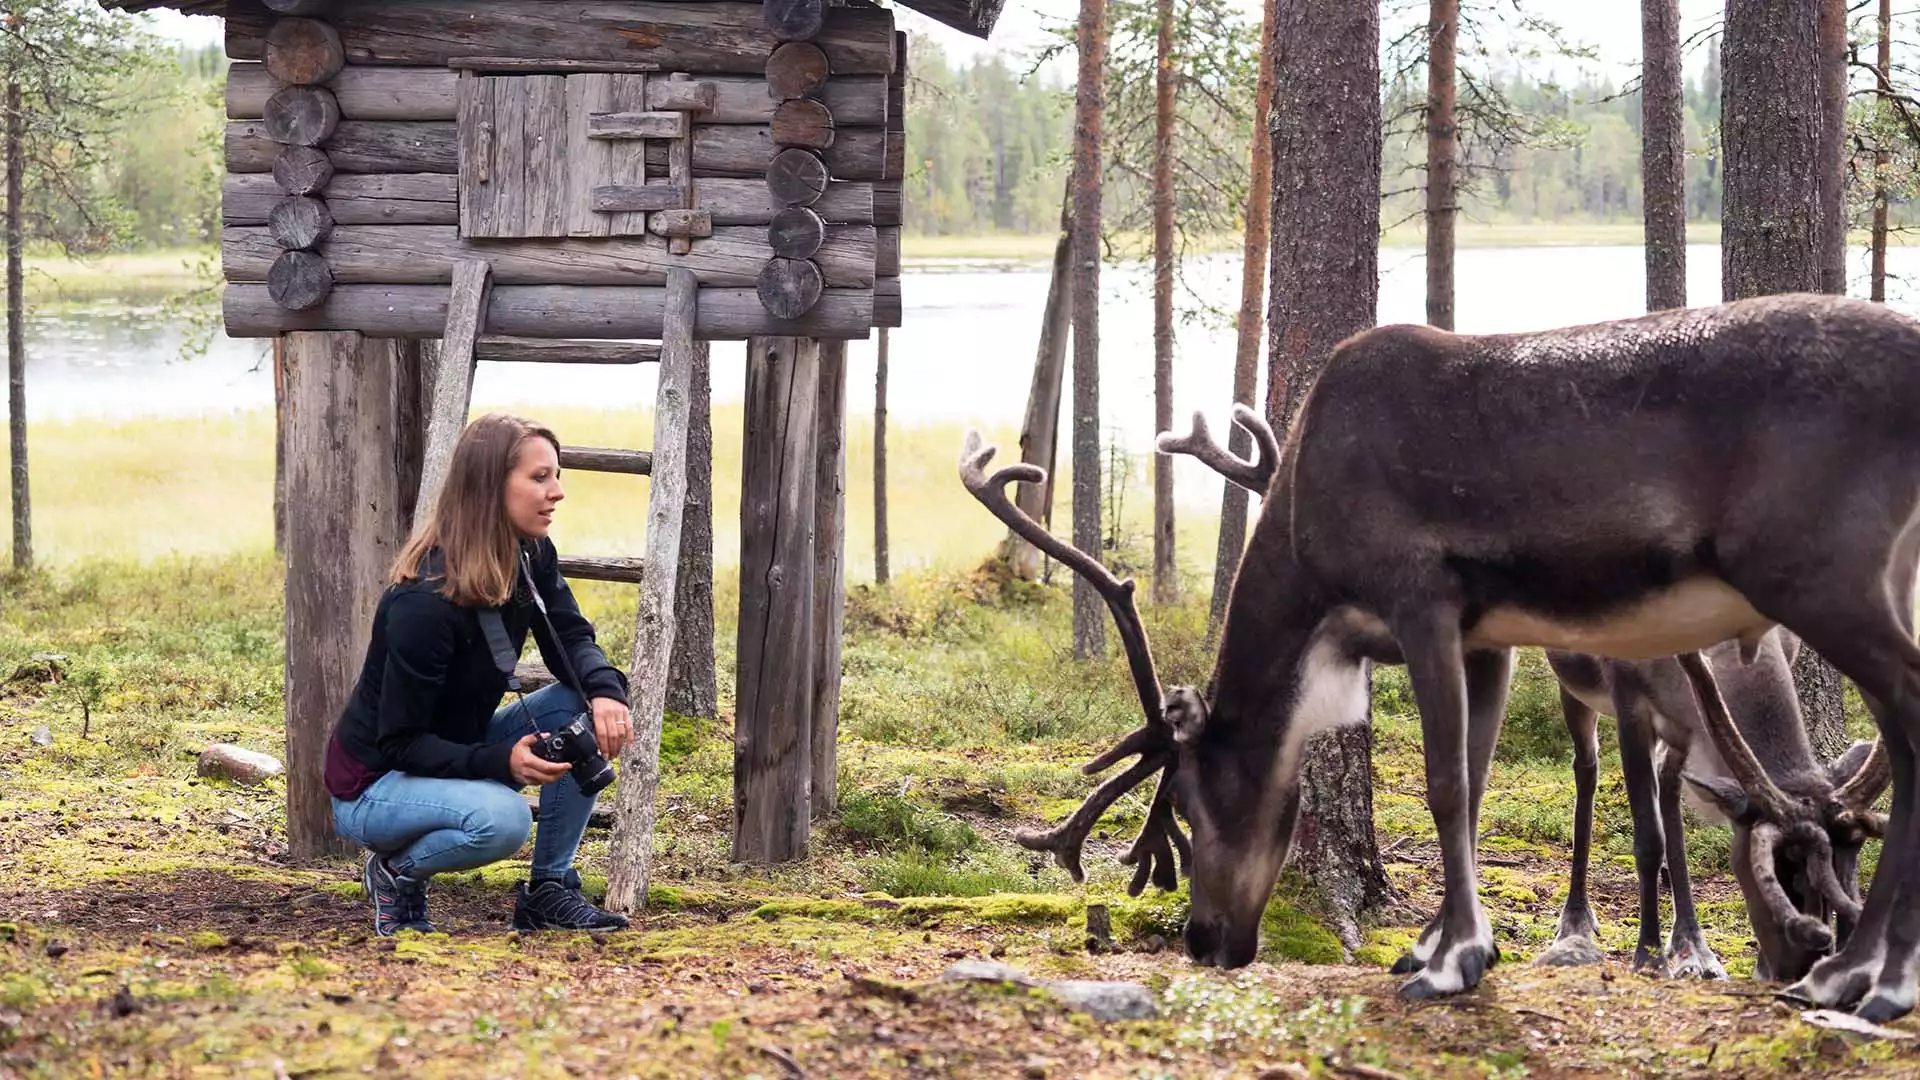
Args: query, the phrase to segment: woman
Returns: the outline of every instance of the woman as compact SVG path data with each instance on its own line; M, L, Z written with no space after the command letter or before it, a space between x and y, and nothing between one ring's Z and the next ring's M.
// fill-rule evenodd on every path
M547 536L556 506L563 498L556 435L519 417L493 413L471 422L458 440L437 505L397 558L376 611L362 672L330 740L324 771L338 833L370 850L362 873L379 936L406 929L428 932L427 883L433 874L482 866L514 855L530 836L531 816L519 788L540 785L538 835L533 848L530 882L518 886L513 923L516 929L616 929L628 921L585 900L573 861L596 799L582 793L566 762L547 762L533 751L534 730L552 731L588 709L602 754L616 760L630 735L626 679L606 658L559 572L557 552ZM481 615L496 611L514 658L531 631L552 670L576 674L501 707L512 657L495 658Z

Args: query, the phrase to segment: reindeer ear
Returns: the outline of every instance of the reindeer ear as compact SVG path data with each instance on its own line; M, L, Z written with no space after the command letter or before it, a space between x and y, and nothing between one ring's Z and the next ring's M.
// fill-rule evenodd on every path
M1730 778L1715 776L1701 776L1683 771L1682 776L1706 800L1724 813L1730 821L1739 821L1748 815L1751 806L1749 798L1739 782Z
M1189 745L1196 741L1204 731L1208 713L1206 701L1191 687L1175 686L1168 689L1163 702L1163 714L1172 730L1175 743L1182 745Z
M1843 785L1858 773L1872 751L1874 743L1870 740L1855 740L1844 753L1826 766L1829 780L1836 787Z

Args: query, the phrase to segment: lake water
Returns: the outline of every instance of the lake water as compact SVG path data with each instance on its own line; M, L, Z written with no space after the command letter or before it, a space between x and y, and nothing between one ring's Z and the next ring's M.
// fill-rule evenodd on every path
M893 424L912 425L936 421L1017 425L1023 415L1048 281L1046 264L950 264L909 266L903 277L904 325L891 332L889 410ZM208 355L183 362L177 355L184 328L152 307L102 306L35 318L29 333L29 416L33 421L219 413L272 406L266 341L216 338ZM1456 319L1462 332L1519 331L1636 315L1644 306L1642 254L1638 246L1464 248L1456 254ZM1146 268L1138 264L1103 270L1101 412L1109 433L1134 453L1150 453L1152 432L1152 320ZM651 403L656 369L486 363L476 373L476 403L528 409L585 402L627 407ZM1229 314L1178 327L1175 366L1175 418L1199 408L1222 430L1230 398L1234 343ZM1381 253L1380 322L1418 322L1424 319L1424 258L1417 248L1385 248ZM1208 303L1227 313L1238 307L1240 255L1229 253L1190 261L1178 302L1184 310ZM853 342L849 351L849 410L853 416L872 415L876 342ZM1698 305L1719 299L1720 266L1718 245L1689 246L1689 298ZM715 403L739 401L744 389L744 346L725 342L714 347ZM1894 248L1889 255L1893 303L1912 311L1920 294L1906 282L1920 279L1920 248ZM1217 500L1217 481L1180 484L1181 495ZM1854 292L1865 294L1865 251L1854 251ZM1182 460L1179 476L1205 478L1204 466Z

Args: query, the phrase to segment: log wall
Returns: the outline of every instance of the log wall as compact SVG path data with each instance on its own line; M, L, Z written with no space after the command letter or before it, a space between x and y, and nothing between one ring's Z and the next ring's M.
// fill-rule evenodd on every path
M482 316L482 333L526 333L514 289L574 286L553 326L531 328L534 336L594 337L653 323L668 269L686 267L702 289L700 339L758 336L864 337L877 320L897 319L904 40L886 9L827 7L815 0L597 0L570 6L535 0L316 0L299 15L279 14L257 0L233 0L228 6L223 259L229 335L272 335L299 329L350 329L378 335L439 336L453 265L482 260L504 291ZM812 165L769 176L776 154L804 153ZM480 84L501 87L487 111L462 106ZM633 311L606 311L613 290L632 289ZM402 295L426 307L401 312L380 305ZM496 112L524 86L531 105ZM577 95L581 74L606 92ZM526 150L501 147L500 139L525 140ZM513 182L482 174L510 168ZM756 296L758 314L736 301Z

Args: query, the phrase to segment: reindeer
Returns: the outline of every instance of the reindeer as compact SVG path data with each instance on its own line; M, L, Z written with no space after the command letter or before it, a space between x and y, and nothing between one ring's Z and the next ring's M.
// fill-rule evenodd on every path
M1055 831L1025 838L1082 879L1078 852L1099 813L1128 788L1160 775L1145 825L1131 852L1136 882L1171 880L1176 850L1192 876L1185 949L1197 963L1237 968L1254 958L1261 914L1292 843L1302 747L1314 731L1367 721L1367 664L1405 663L1421 716L1427 791L1443 854L1443 906L1396 969L1413 972L1400 991L1413 1000L1472 989L1500 955L1477 895L1476 822L1507 697L1514 647L1543 646L1633 661L1677 654L1713 742L1737 777L1750 863L1766 873L1777 845L1866 829L1886 836L1876 878L1848 941L1782 994L1882 1022L1908 1013L1915 1003L1920 891L1913 812L1920 727L1920 656L1913 611L1920 525L1920 323L1872 303L1830 296L1781 295L1525 335L1457 335L1422 326L1381 326L1342 341L1303 403L1275 463L1254 530L1234 581L1209 685L1160 691L1126 581L1101 583L1125 639L1147 722L1087 767L1093 772L1138 755ZM1697 649L1734 639L1749 660L1774 625L1786 626L1859 687L1882 730L1895 794L1890 826L1855 805L1789 794L1758 767ZM1010 508L1004 483L1044 477L1030 465L983 473L994 452L969 434L961 478L973 494L1036 547L1045 531Z
M1562 709L1575 750L1576 807L1572 874L1555 941L1534 963L1556 965L1599 962L1586 886L1598 765L1596 713L1614 716L1634 831L1634 850L1640 888L1640 932L1633 968L1684 977L1726 978L1725 970L1702 935L1693 903L1681 814L1683 778L1696 789L1701 816L1733 824L1736 874L1758 945L1756 972L1763 979L1798 980L1834 943L1826 917L1836 915L1842 941L1858 917L1857 858L1867 831L1813 832L1786 844L1777 836L1759 838L1773 858L1761 856L1751 823L1743 821L1744 787L1714 749L1685 673L1675 657L1627 662L1549 648L1545 654L1561 688ZM1724 642L1704 651L1709 667L1755 760L1742 767L1758 770L1794 796L1820 802L1833 798L1857 811L1869 807L1887 783L1886 757L1873 742L1859 741L1831 765L1821 766L1813 755L1789 670L1800 641L1782 628L1765 634L1751 663L1742 660L1738 642ZM1673 934L1663 956L1660 941L1659 870L1665 859L1675 904Z

